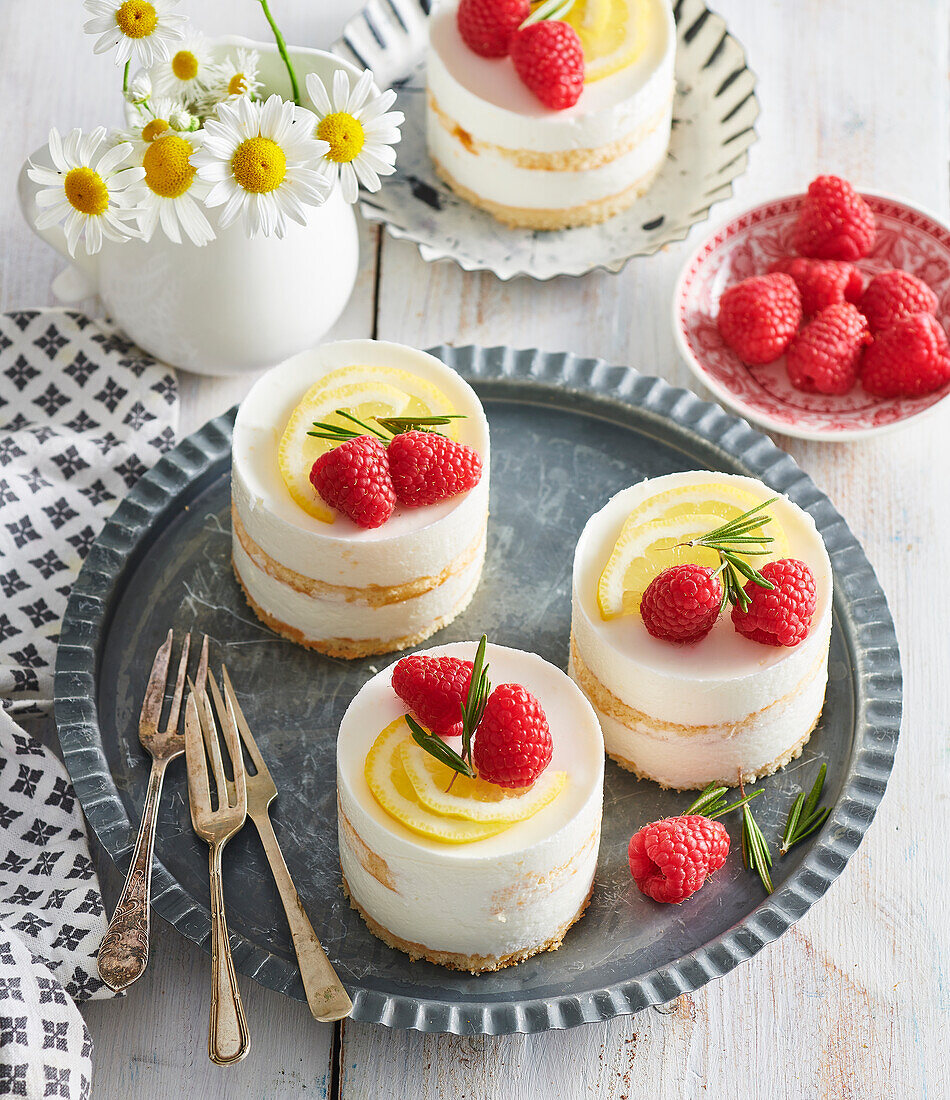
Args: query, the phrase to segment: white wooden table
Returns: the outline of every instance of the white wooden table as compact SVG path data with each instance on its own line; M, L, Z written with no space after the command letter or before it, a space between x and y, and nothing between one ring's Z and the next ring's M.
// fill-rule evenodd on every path
M610 1023L533 1037L467 1038L424 1036L351 1023L336 1029L315 1024L304 1007L244 980L242 984L254 1042L246 1063L219 1070L206 1059L208 960L198 949L158 921L149 970L123 1001L98 1002L85 1011L96 1045L94 1096L103 1098L222 1097L464 1098L522 1100L546 1097L838 1097L950 1097L946 1032L950 1023L948 877L945 872L948 782L947 716L950 712L947 471L950 466L950 420L946 414L910 430L865 443L831 446L779 438L838 506L867 550L889 596L901 639L907 691L901 748L886 799L861 849L825 899L779 941L728 976L669 1005ZM760 138L734 200L714 210L716 220L745 205L801 187L819 171L836 171L860 184L905 196L948 220L948 0L796 0L717 0L760 79ZM507 284L448 265L426 266L413 246L363 231L363 269L350 305L330 337L374 335L423 347L440 342L507 344L596 355L690 386L690 377L675 352L667 318L674 276L692 239L614 275ZM14 198L15 173L49 128L119 121L118 70L91 52L78 0L7 3L0 5L0 97L4 156L0 161L0 309L50 304L49 282L62 264L21 222ZM329 45L361 0L272 0L290 42ZM185 0L183 7L203 30L267 37L255 0ZM183 376L183 434L241 398L252 379L215 380ZM102 859L108 903L117 893L117 875Z

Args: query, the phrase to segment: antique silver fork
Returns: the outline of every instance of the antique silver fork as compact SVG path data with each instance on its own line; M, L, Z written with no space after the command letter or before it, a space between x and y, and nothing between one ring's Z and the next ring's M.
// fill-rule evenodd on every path
M166 639L155 655L139 719L139 741L152 759L152 763L140 827L126 880L98 954L98 970L103 981L115 991L124 990L140 977L147 965L149 948L151 874L158 809L167 765L185 751L185 740L177 731L189 656L191 635L186 633L179 663L173 696L164 728L159 728L174 637L170 629ZM207 673L208 639L204 636L196 682L203 688Z
M222 678L228 707L234 716L241 740L254 769L253 773L245 768L248 815L256 826L278 890L288 923L310 1011L319 1022L330 1022L345 1018L352 1010L352 1003L316 935L295 887L283 856L269 816L269 806L277 794L277 788L259 750L241 709L226 667L222 665ZM219 717L227 711L214 679L208 682Z
M234 1064L246 1056L251 1042L229 945L222 877L222 852L227 843L244 825L247 807L243 759L233 713L221 707L221 726L231 762L232 779L228 781L223 767L218 731L207 695L193 686L186 704L185 729L186 759L191 816L195 833L208 843L212 918L212 987L208 1049L211 1060L220 1066ZM214 780L216 806L212 806L207 759L210 759Z

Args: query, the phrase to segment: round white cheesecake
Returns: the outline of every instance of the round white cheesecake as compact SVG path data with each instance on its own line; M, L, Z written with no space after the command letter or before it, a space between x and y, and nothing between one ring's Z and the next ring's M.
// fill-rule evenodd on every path
M481 58L464 43L456 23L457 0L446 0L430 18L430 42L427 65L427 143L436 171L460 197L514 226L548 230L599 223L629 206L648 189L666 158L671 129L676 31L669 0L630 0L639 42L630 63L617 72L586 84L577 104L563 111L550 110L522 83L510 59Z
M353 699L341 723L337 748L340 857L345 889L372 932L389 945L441 965L475 972L497 969L559 945L568 928L584 913L592 890L600 837L604 759L602 740L596 716L584 696L564 673L534 654L488 644L487 656L492 684L518 682L538 698L547 716L553 744L552 769L567 772L567 782L555 799L532 816L491 837L463 844L444 843L415 833L386 812L372 795L364 775L365 756L382 729L407 710L391 687L391 666L374 676ZM476 642L446 645L426 651L431 656L475 657Z
M817 605L807 637L794 648L774 647L753 641L737 633L726 609L709 635L696 644L678 645L651 637L638 614L603 621L597 602L597 583L627 516L645 498L682 484L730 481L764 501L777 494L755 479L702 471L673 474L644 481L617 494L588 521L577 544L574 560L570 673L588 696L600 718L607 753L624 767L669 789L701 788L714 781L733 786L772 773L799 755L818 721L825 695L832 612L832 572L825 546L810 516L782 495L768 509L787 534L791 557L805 561L816 579Z
M400 345L366 339L328 344L295 357L259 378L240 407L235 424L232 448L232 552L235 572L252 609L264 623L287 638L332 656L355 657L388 652L415 645L454 619L469 603L479 582L484 558L489 494L489 430L482 408L472 388L451 369L428 354ZM281 478L277 456L279 441L292 411L309 388L328 372L350 366L381 366L407 370L437 385L466 419L458 421L460 441L474 447L483 461L480 483L466 493L434 505L410 508L399 505L386 523L375 529L361 528L341 514L330 525L308 514L295 502Z

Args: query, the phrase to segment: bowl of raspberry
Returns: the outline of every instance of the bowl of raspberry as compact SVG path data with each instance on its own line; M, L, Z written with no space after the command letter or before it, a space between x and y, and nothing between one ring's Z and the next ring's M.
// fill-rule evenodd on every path
M901 200L857 190L837 176L821 176L812 181L806 193L778 198L750 209L719 227L689 257L678 278L673 299L673 331L679 350L695 375L719 400L752 421L780 433L806 439L846 441L893 429L933 412L950 394L950 230L929 214Z

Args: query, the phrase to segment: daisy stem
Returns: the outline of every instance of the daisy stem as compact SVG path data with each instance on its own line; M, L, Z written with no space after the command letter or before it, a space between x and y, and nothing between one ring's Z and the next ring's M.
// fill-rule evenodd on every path
M272 30L278 50L287 70L291 84L294 102L299 106L301 101L299 87L295 71L289 57L285 41L270 11L267 0L259 0L265 16Z
M123 97L127 96L128 90L131 59L125 63L123 75Z

